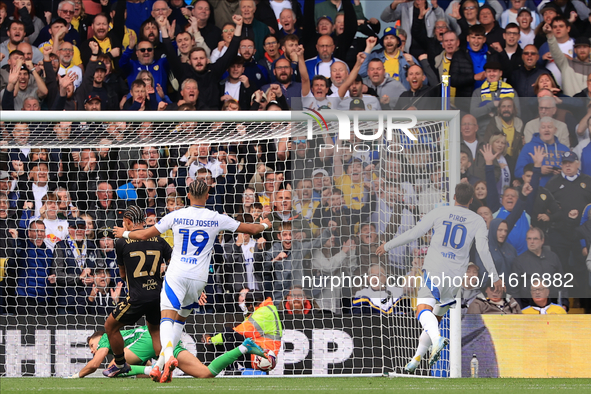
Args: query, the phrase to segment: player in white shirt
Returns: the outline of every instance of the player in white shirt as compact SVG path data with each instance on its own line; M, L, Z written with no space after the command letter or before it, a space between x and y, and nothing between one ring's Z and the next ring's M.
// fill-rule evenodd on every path
M419 339L419 345L414 357L405 367L407 371L413 373L419 365L422 357L433 344L429 364L433 365L439 358L440 353L450 341L441 336L438 325L441 319L458 296L460 288L453 285L453 277L464 277L469 263L469 255L472 242L475 241L477 250L487 270L492 276L495 289L500 289L503 285L497 274L488 246L488 230L483 218L468 209L474 194L474 188L466 183L459 183L455 189L455 205L436 208L425 215L421 221L412 229L382 245L375 251L380 256L394 248L412 241L433 229L430 246L424 262L422 286L418 291L416 315L424 330ZM444 277L452 278L452 283L442 283Z
M207 282L211 255L215 240L220 232L225 230L255 235L272 226L268 219L261 220L260 224L239 222L227 216L205 208L206 202L209 196L209 186L201 180L196 180L189 185L188 196L191 206L169 213L156 224L146 229L130 232L118 227L113 228L116 237L145 240L159 235L172 228L174 239L174 245L171 261L167 271L161 294L161 312L160 335L163 350L154 369L150 375L154 381L166 382L170 381L174 369L179 364L173 355L174 344L178 343L187 317L198 303L201 294Z

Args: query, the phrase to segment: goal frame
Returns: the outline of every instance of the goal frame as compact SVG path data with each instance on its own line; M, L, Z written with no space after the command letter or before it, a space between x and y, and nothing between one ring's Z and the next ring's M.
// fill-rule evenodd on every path
M24 122L28 123L45 122L62 122L66 121L77 122L167 122L174 123L191 122L311 122L311 117L302 111L159 111L144 111L140 112L126 111L2 111L1 121L6 122ZM460 110L416 111L360 111L355 113L359 121L376 121L378 116L387 116L400 121L408 121L409 115L415 117L418 122L427 121L443 121L448 123L448 129L445 135L449 155L446 157L451 195L452 186L460 182ZM462 345L461 316L461 300L456 298L456 307L450 309L450 365L449 378L461 378ZM338 121L337 116L329 110L326 114L322 113L326 121ZM0 146L0 148L8 148L13 146Z

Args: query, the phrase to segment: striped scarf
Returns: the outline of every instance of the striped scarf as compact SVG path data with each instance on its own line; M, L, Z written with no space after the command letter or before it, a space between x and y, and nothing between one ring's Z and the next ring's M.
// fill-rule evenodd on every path
M515 98L515 92L512 86L505 82L501 81L492 84L485 80L481 87L481 100L480 107L484 106L493 100L498 100L507 97Z

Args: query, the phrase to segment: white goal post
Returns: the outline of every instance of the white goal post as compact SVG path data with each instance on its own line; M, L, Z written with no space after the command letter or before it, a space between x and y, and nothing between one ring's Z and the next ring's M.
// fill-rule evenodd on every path
M162 169L169 182L160 184L154 168L154 187L145 186L146 190L158 193L153 199L164 203L161 212L165 212L172 177L181 177L177 171L178 163L172 160L173 150L182 160L185 156L191 162L190 145L228 146L228 156L239 144L256 159L257 173L246 173L249 163L236 154L235 170L244 174L242 187L232 187L232 204L238 206L246 186L252 185L257 195L266 196L265 181L269 168L258 174L258 166L265 163L261 157L273 157L277 162L283 160L294 164L283 164L275 173L299 173L297 146L312 133L316 142L307 144L307 152L312 148L316 155L310 159L312 164L302 164L302 175L294 175L288 180L293 190L294 210L299 189L297 185L313 177L312 170L318 171L318 163L329 162L326 155L332 155L330 174L336 179L333 170L338 162L345 171L357 160L363 161L366 185L382 184L381 174L385 173L384 188L403 194L407 192L403 184L407 178L419 179L423 194L417 192L413 213L417 218L426 208L453 202L453 188L460 180L460 111L349 111L336 114L332 111L321 111L322 119L305 111L212 111L148 112L102 111L98 112L76 111L59 112L53 111L28 112L24 111L2 111L0 149L9 158L2 169L12 174L13 159L20 154L31 155L30 150L45 150L49 161L52 153L68 147L69 154L82 151L87 148L94 149L97 163L102 160L98 152L102 147L140 153L135 162L131 154L124 156L108 156L109 165L115 160L129 160L128 166L108 168L103 173L126 177L146 147L155 146L165 164ZM300 322L291 316L286 319L283 345L277 368L271 375L381 375L402 376L400 367L413 352L418 340L418 324L412 313L399 311L394 296L388 292L389 301L382 301L383 309L374 306L373 314L365 315L367 309L345 306L342 300L353 297L354 291L339 293L337 306L321 291L315 292L313 286L304 286L308 299L331 313ZM19 293L19 275L24 275L15 262L13 272L14 288L3 290L1 308L6 308L0 316L0 348L4 349L0 366L0 376L19 376L23 375L58 376L74 373L84 364L81 360L88 356L81 347L87 334L101 326L106 316L91 316L78 307L72 307L75 316L68 312L49 316L19 315L23 305L13 301L27 292ZM380 237L391 239L396 233L390 233L392 224L383 222L381 211L365 211L360 207L360 213L350 208L348 223L339 222L338 237L328 231L328 244L335 243L352 259L350 250L362 246L348 243L353 238L358 240L364 223L370 221ZM461 377L462 347L460 299L456 307L449 311L449 356L436 368L429 369L424 362L416 375L425 377L430 376ZM183 338L190 342L188 349L199 352L200 335L206 332L219 331L232 320L216 309L213 317L202 314L195 318L193 326ZM17 221L21 227L19 237L27 238L26 227L22 218L35 219L38 214L38 206L31 207L28 214L19 200ZM402 276L413 259L413 254L407 251L387 261L404 261L402 265L384 274ZM311 212L307 218L302 211L305 199L299 196L298 213L310 222L314 236L324 241L325 228L313 225L315 218ZM308 269L312 278L327 267L308 256L302 257L304 278ZM384 136L374 141L362 141L354 136L353 117L358 120L361 134L368 136L383 126ZM106 180L97 178L89 190L78 190L77 196L84 196L88 212L97 191L97 185ZM66 168L60 160L54 171L48 164L50 178L62 176L69 171L84 171L73 162ZM369 152L334 138L344 127L349 128L352 142L367 143ZM27 142L12 139L11 131L17 123L26 123L28 127ZM69 127L70 138L63 140L56 138L53 127L60 122L73 122ZM221 293L214 299L234 303L236 295L220 284ZM197 167L206 168L214 178L216 169L204 165L193 168L188 165L186 171L187 180L198 176ZM357 201L346 193L347 185L338 183L331 186L343 190L343 198L350 207ZM123 182L114 182L113 191L118 197L127 196ZM411 134L419 138L415 142L399 129L415 119L417 123L409 128ZM262 153L258 146L267 141L278 151ZM22 173L17 173L12 188L27 182ZM438 151L423 162L416 158L431 150ZM276 288L263 282L261 290L276 294ZM298 239L292 243L302 248L317 248ZM212 276L226 278L227 271L212 269ZM35 339L36 334L50 340L50 345L41 345ZM278 180L276 180L269 205L276 202ZM357 200L360 206L369 206L365 199L369 191L362 188L363 202ZM223 165L221 171L228 171L230 159L226 162L216 156ZM123 123L119 130L111 131L108 124ZM54 307L60 309L59 293L56 289ZM143 129L149 123L150 135L144 139ZM429 188L431 183L438 183L439 193ZM430 169L437 173L437 181L431 181ZM388 130L393 134L392 141L384 139ZM405 155L412 158L401 164L400 156ZM269 244L278 242L275 234L268 240ZM221 247L225 257L227 241L223 241ZM375 191L371 198L378 200L380 191ZM9 352L17 352L18 357L13 361ZM356 264L361 264L362 256L358 252ZM319 152L323 142L328 153ZM177 190L186 185L173 182ZM372 256L364 256L372 266ZM409 300L409 308L413 307L411 297L405 295ZM350 125L343 125L344 114ZM367 265L356 272L366 272ZM350 151L338 153L347 146ZM283 289L284 300L289 289ZM400 212L399 219L404 216L403 207ZM91 220L100 221L91 213ZM354 269L350 268L349 274L353 277ZM34 168L33 160L27 170ZM320 187L320 195L327 188ZM351 185L351 196L356 192ZM393 228L402 228L401 222ZM400 150L390 150L396 145ZM42 204L40 199L32 204ZM11 243L16 250L18 243ZM323 204L319 196L319 208ZM81 161L79 152L75 157ZM270 277L262 275L263 281ZM325 259L332 261L333 255ZM41 354L53 350L52 354ZM416 162L420 167L413 169ZM151 198L147 193L146 202ZM41 366L46 362L51 366Z

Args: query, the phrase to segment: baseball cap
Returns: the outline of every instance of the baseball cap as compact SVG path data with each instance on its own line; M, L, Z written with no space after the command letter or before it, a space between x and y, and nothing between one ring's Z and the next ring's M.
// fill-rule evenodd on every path
M51 27L55 24L59 23L65 25L63 26L68 26L68 22L63 18L60 17L51 22L50 27Z
M562 162L573 162L578 161L578 157L577 154L571 151L566 151L561 155Z
M350 103L349 109L352 110L358 109L365 110L365 104L362 99L361 99L355 98L357 99L353 99Z
M591 46L591 44L589 38L581 36L579 37L577 37L574 42L574 47L581 46L581 45L586 46Z
M558 14L559 15L563 14L562 13L556 5L552 2L549 2L545 4L539 12L542 16L546 11L551 10Z
M86 104L90 102L90 101L97 100L100 102L102 102L101 98L97 95L93 95L91 94L89 95L88 95L84 102L84 104Z
M10 174L6 171L0 171L0 180L8 179L10 178Z
M332 18L326 15L322 15L324 16L320 16L317 20L317 24L323 19L324 19L328 20L332 25L333 21Z
M106 238L116 239L113 232L113 229L108 227L102 227L98 229L97 228L96 235L97 239Z
M522 14L520 13L527 12L531 17L531 11L526 7L522 7L518 12L517 16L519 16Z
M322 174L324 176L329 176L329 174L326 170L321 168L316 168L312 173L312 177L317 176L315 175Z
M105 63L101 61L98 61L96 66L95 70L97 70L101 69L106 71L107 69Z
M86 222L84 219L80 218L76 218L72 219L69 219L68 222L68 226L74 228L82 227L86 228Z

